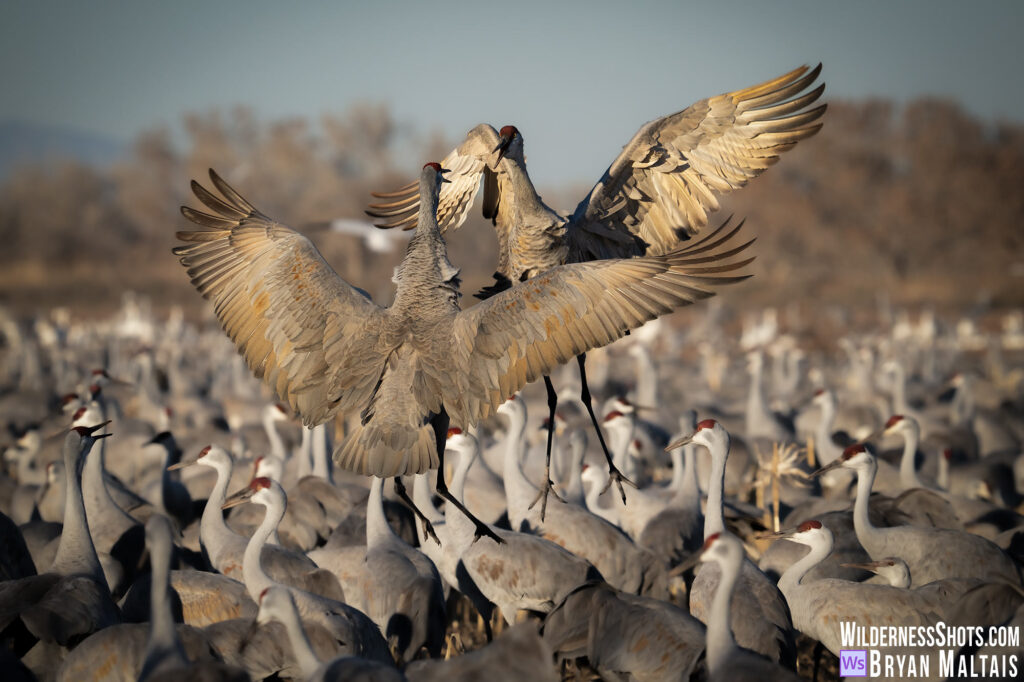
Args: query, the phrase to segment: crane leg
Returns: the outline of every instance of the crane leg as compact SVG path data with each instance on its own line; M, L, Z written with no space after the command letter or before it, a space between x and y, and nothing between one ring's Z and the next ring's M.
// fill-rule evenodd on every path
M441 546L440 540L436 534L431 523L422 512L415 504L408 494L407 490L399 475L394 478L394 484L396 493L403 502L410 507L423 526L424 534L435 542L439 546Z
M435 488L438 495L457 508L473 522L476 527L474 541L486 535L501 545L504 541L496 535L492 529L477 518L459 501L449 492L445 479L444 457L449 419L447 413L442 409L441 414L437 415L431 420L434 428L439 464Z
M581 393L581 401L587 409L609 468L609 479L602 493L610 487L613 481L616 484L624 505L626 504L626 498L623 486L623 482L635 488L638 487L620 472L614 464L612 456L607 446L592 406L592 400L586 376L585 364L586 354L584 353L577 356L582 388Z
M566 501L554 491L550 472L554 425L557 402L557 396L549 376L543 376L547 394L547 402L549 409L547 444L545 470L545 483L541 487L536 498L531 503L527 509L532 509L540 500L541 504L540 516L542 523L545 518L548 493L552 494L561 501Z

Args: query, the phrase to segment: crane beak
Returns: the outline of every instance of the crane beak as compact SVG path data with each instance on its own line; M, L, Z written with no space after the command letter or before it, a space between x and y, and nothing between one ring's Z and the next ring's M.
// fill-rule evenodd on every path
M674 441L664 448L664 452L669 452L690 443L693 439L697 432L696 431L686 436L680 438Z
M841 563L840 565L844 567L860 569L869 571L873 573L877 573L877 569L881 566L882 562L880 561L874 561L876 562L854 563Z
M108 420L104 422L87 428L87 435L97 439L107 437L114 434L93 435L97 431L103 428L112 423L112 420ZM65 433L69 432L71 429L69 428Z
M841 459L837 459L821 468L811 474L811 478L819 477L828 472L834 469L842 467L843 463Z
M499 143L491 153L497 153L497 157L495 161L495 166L503 159L507 151L511 141L511 137L503 136L499 138Z
M702 551L698 551L693 553L684 561L672 569L669 573L669 577L676 577L688 571L701 562Z
M443 176L451 171L449 170L451 169L446 169L442 168L439 172L441 176L441 183L451 183L452 181Z
M797 533L798 529L788 529L775 532L769 532L756 534L754 537L759 540L772 539L781 539L791 537Z
M222 509L226 509L240 505L248 501L256 492L251 488L247 487L236 492L227 498L224 504L222 505Z
M172 464L167 467L167 471L172 471L177 470L196 464L198 461L198 459L194 460L183 460L176 463Z

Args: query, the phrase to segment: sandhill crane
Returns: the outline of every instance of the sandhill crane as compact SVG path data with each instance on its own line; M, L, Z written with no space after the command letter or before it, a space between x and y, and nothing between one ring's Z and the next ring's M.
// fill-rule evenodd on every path
M406 678L396 669L378 662L351 656L342 656L323 663L318 659L302 624L291 593L282 587L268 587L260 594L260 605L257 622L263 624L272 621L277 621L283 624L294 655L303 676L309 682L332 682L346 680L363 680L367 682L400 682Z
M560 678L552 663L551 651L538 634L533 623L522 623L506 630L491 643L477 650L445 660L427 660L414 662L405 671L410 682L448 682L452 680L487 680L491 682L520 682L527 679L533 682L557 682Z
M731 605L737 594L738 581L742 568L747 562L742 543L729 533L716 533L708 536L700 557L701 562L713 562L718 566L721 578L717 586L708 616L706 637L707 649L707 663L711 680L799 680L795 674L737 645L732 629L735 610Z
M848 447L840 458L815 473L820 474L843 466L857 473L857 488L854 509L854 522L857 539L874 560L895 555L903 559L909 566L913 585L920 585L944 578L955 577L972 577L999 578L1020 585L1019 570L1011 558L993 543L977 535L949 529L902 526L884 528L873 526L868 514L869 499L877 470L875 457L864 444L859 444Z
M109 434L94 435L105 423L90 428L74 427L66 435L63 446L65 469L68 480L66 487L66 508L64 526L55 560L49 572L0 583L0 632L19 621L28 634L27 638L19 637L16 643L30 645L40 640L70 647L97 630L120 621L119 611L111 599L102 568L90 534L78 473L80 460L87 457L95 442Z
M209 642L195 626L175 625L170 590L170 579L173 548L171 523L162 515L155 514L146 523L146 537L153 573L149 591L148 623L126 623L101 630L78 645L63 662L57 677L60 682L74 682L78 680L151 679L163 670L179 670L191 665L190 660L202 665L211 665L224 672L211 654Z
M673 465L673 479L668 491L673 495L668 500L666 508L647 521L637 540L640 545L648 548L669 561L670 565L675 565L700 549L704 522L704 515L701 509L701 498L696 469L696 446L691 443L681 447L673 448L670 453ZM690 434L696 427L695 413L691 412L679 419L681 430Z
M934 625L941 615L937 600L927 594L888 585L861 583L831 578L803 582L804 575L832 552L833 533L816 520L808 520L795 529L772 534L810 547L810 551L786 570L779 581L779 588L786 597L796 628L819 641L838 656L841 645L840 622L852 622L867 626L923 626Z
M531 534L494 529L501 542L475 541L470 518L455 506L445 508L445 526L450 543L449 550L459 555L459 565L456 569L457 588L473 600L481 614L486 617L490 614L474 597L477 592L498 607L509 626L514 623L517 611L522 608L547 613L573 589L587 580L601 577L598 571L586 560L549 541ZM469 442L470 436L461 435L450 440L448 446L461 454L450 488L456 497L461 497L467 475L477 450Z
M767 656L773 660L790 663L795 662L795 646L792 639L790 616L784 599L774 583L751 562L744 557L739 575L740 588L731 602L732 618L737 642L742 646ZM705 544L714 534L726 535L723 511L723 494L725 471L730 445L730 435L716 420L707 419L699 422L694 433L674 441L667 448L680 447L690 442L704 446L711 453L712 469L708 484L704 523ZM705 624L709 623L715 588L723 579L717 562L704 562L697 571L689 595L690 612Z
M601 582L589 582L571 592L545 619L543 627L544 640L554 649L557 661L586 657L590 664L606 679L656 680L675 679L689 679L698 664L704 649L705 627L684 610L656 599L623 593Z
M513 530L527 529L585 559L593 564L609 584L626 592L660 596L667 595L665 568L661 559L648 550L637 546L617 527L589 511L583 506L556 501L549 508L543 520L538 508L530 506L530 500L536 499L537 489L524 475L520 466L523 443L521 435L527 419L526 404L517 395L499 407L499 413L509 418L510 424L506 437L503 472L503 478L508 506L508 517Z
M914 589L915 593L930 600L940 616L939 620L952 623L953 609L963 595L981 585L988 584L984 580L973 578L947 578L922 585ZM871 571L877 575L872 581L879 580L883 584L905 589L910 588L911 581L909 568L903 560L897 557L887 557L881 560L854 564L842 564L844 566Z
M195 286L213 305L224 327L251 368L311 427L341 413L361 410L361 418L335 453L335 461L345 469L383 477L420 473L440 465L448 423L465 429L491 414L507 396L587 349L607 344L654 317L713 294L705 286L740 280L728 274L748 262L723 262L747 246L718 250L738 229L720 230L666 255L575 264L559 267L462 312L458 306L458 270L449 263L436 218L442 168L434 162L421 171L418 227L395 274L397 289L392 306L384 309L338 277L306 238L267 218L211 171L211 180L224 198L218 198L193 181L193 192L216 216L183 207L183 214L203 229L177 233L188 244L175 249ZM453 501L440 476L437 491L453 505ZM487 526L477 521L477 532L488 535Z
M716 195L740 188L778 160L780 154L818 131L825 106L808 109L823 93L823 84L800 96L818 77L821 67L802 67L760 85L702 100L679 112L648 122L638 131L571 216L562 216L543 203L527 173L522 134L513 126L505 126L498 132L485 123L471 129L465 140L441 162L452 171L451 185L442 193L438 213L442 231L459 227L467 216L482 177L484 181L483 214L493 221L500 243L495 283L476 295L485 298L558 265L608 258L659 254L677 248L680 239L698 233L707 223L707 213L719 207ZM375 195L395 200L370 206L369 215L392 220L377 227L414 227L419 206L414 182L394 192ZM582 399L621 493L622 475L614 468L595 415L586 378L584 356L577 354L582 382ZM552 425L558 397L545 371L544 376ZM551 486L549 479L540 490L545 497ZM552 433L549 429L547 454L550 461Z
M210 493L200 521L200 536L203 550L211 566L221 573L236 580L243 581L243 559L248 543L248 539L232 531L224 521L222 507L227 498L227 488L231 480L234 461L230 453L219 446L214 445L203 448L196 459L183 460L171 467L176 469L196 465L213 468L217 473L217 479L213 489ZM303 589L316 590L325 583L324 576L319 575L316 563L300 553L287 550L277 545L266 544L262 550L261 564L272 579Z
M367 546L365 560L367 580L361 586L367 614L376 622L385 636L400 665L413 659L422 647L426 647L430 657L439 655L443 641L445 622L445 607L444 596L438 572L431 560L399 538L388 524L383 507L383 479L374 477L367 506L366 526Z
M316 621L328 628L349 653L388 662L392 660L378 628L367 615L343 602L275 582L264 571L261 565L261 551L271 531L280 521L284 513L286 497L279 483L266 478L255 478L249 486L229 497L224 506L229 507L250 499L266 508L265 518L248 543L243 559L243 573L249 594L257 601L262 591L268 587L279 585L290 590L302 616Z

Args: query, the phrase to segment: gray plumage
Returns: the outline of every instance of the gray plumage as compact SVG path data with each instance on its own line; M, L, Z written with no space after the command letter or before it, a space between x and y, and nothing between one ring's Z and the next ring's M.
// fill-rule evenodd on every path
M441 231L458 228L468 215L482 178L484 182L483 212L498 232L499 252L497 276L513 284L557 265L598 259L666 253L707 225L707 213L720 207L716 196L741 187L777 161L780 154L818 131L825 106L808 109L823 93L823 84L800 96L820 74L820 67L802 67L759 85L699 101L686 109L650 122L641 127L570 216L562 216L543 203L526 172L522 135L511 125L499 131L484 123L471 130L464 141L441 162L451 172L449 185L442 189L438 211ZM369 215L391 220L377 227L414 227L418 208L415 182L394 192L375 195L394 200L370 206Z
M421 175L418 227L393 278L398 287L392 306L383 309L336 275L306 238L267 218L211 171L211 180L224 198L218 198L194 182L195 195L218 215L183 208L183 214L202 228L177 235L190 244L174 249L199 292L214 303L215 311L251 369L297 412L309 427L340 413L360 411L360 420L334 454L341 467L368 475L387 476L423 472L438 465L437 435L430 423L431 416L447 412L452 424L465 429L488 416L509 395L585 350L607 344L647 321L683 305L713 295L708 287L741 279L727 274L749 261L724 262L747 246L719 250L738 229L721 230L666 255L561 266L464 311L459 310L458 272L448 260L435 216L441 172L428 165Z

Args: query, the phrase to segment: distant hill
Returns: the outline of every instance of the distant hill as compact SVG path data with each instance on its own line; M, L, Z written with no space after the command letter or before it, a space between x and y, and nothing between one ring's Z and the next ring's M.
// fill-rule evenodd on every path
M102 135L65 128L15 120L0 121L0 180L5 179L13 169L23 164L72 159L91 166L106 166L121 157L127 149L126 143Z

